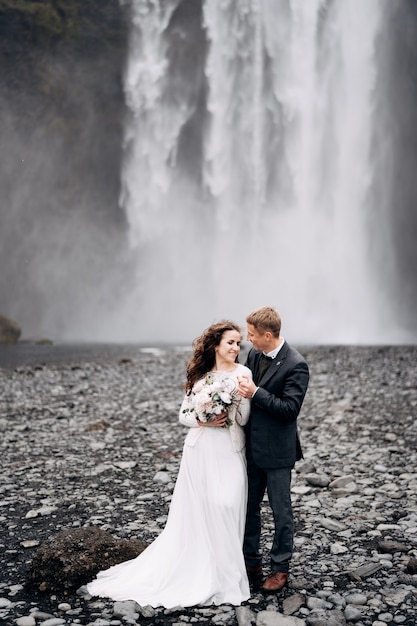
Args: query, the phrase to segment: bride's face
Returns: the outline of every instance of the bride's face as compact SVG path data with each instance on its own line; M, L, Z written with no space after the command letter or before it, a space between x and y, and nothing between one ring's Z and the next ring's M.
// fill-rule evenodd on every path
M240 351L241 337L240 332L233 330L228 330L223 333L223 335L219 344L216 348L216 354L217 358L225 361L229 363L234 363Z

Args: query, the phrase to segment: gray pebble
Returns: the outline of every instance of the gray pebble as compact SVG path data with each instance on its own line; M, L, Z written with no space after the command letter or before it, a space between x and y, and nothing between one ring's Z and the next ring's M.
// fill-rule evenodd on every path
M345 609L344 610L344 615L347 621L354 622L358 622L362 617L362 615L361 611L354 606L352 605L347 605Z
M385 622L389 622L393 620L393 615L390 613L380 613L382 614L378 615L378 619Z
M363 594L359 593L354 593L352 594L348 594L345 599L348 604L357 605L365 605L367 602L367 596Z
M23 616L19 618L16 619L15 622L17 626L36 626L36 621L34 617L30 615L31 616Z

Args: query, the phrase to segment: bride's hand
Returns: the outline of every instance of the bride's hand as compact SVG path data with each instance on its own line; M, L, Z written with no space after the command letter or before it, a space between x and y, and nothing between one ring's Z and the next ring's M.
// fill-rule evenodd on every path
M252 398L257 388L255 384L252 379L247 376L239 376L238 379L239 386L238 389L239 394L244 398Z
M229 413L225 412L224 413L217 415L207 422L204 422L200 421L197 417L197 420L200 426L209 427L224 427L226 424L228 418L228 414Z

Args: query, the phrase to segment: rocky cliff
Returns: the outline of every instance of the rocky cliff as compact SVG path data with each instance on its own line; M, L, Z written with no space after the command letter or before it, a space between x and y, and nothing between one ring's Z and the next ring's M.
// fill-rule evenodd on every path
M68 308L80 305L69 294L69 284L82 284L80 301L86 301L98 267L105 262L106 255L115 256L124 222L118 203L123 120L125 109L122 83L127 44L127 21L118 0L47 0L35 2L0 0L0 64L2 75L0 91L0 118L1 150L0 186L2 190L1 219L1 250L0 305L4 313L16 319L26 332L31 332L28 322L45 310L45 292L55 292ZM66 274L56 271L64 259ZM23 312L18 301L30 302Z

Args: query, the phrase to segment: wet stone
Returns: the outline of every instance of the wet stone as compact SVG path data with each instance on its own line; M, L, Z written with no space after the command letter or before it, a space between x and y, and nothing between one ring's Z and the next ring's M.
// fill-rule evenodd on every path
M322 487L327 487L330 483L330 478L325 474L307 474L304 479L308 482L307 483L313 486Z
M367 602L367 596L363 594L359 593L354 593L347 595L345 599L348 604L357 605L365 605Z
M346 621L351 622L358 622L362 617L362 612L357 607L349 605L347 605L344 611L344 615L346 619Z

